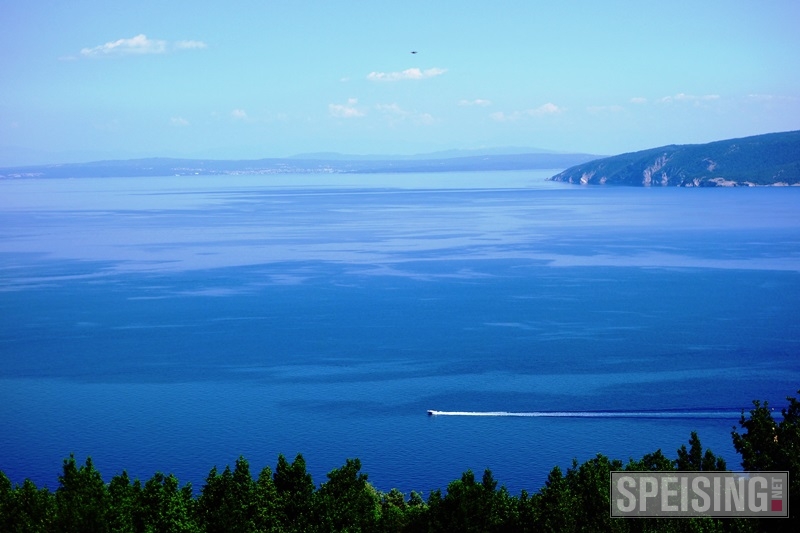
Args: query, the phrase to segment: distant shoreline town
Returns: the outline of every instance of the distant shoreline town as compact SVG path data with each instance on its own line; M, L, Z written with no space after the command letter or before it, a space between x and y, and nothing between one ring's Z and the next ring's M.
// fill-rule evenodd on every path
M350 159L346 156L331 154L252 160L219 160L156 158L91 162L87 163L55 164L5 168L0 168L0 178L54 178L221 175L298 174L327 173L391 173L520 170L531 170L562 169L597 159L598 155L582 154L522 153L518 154L493 154L451 157L376 159Z

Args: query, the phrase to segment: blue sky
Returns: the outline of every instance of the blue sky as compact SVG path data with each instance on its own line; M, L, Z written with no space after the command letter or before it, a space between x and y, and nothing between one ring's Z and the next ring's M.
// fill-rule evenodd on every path
M0 0L0 164L11 164L152 156L235 158L279 157L300 153L330 151L355 154L400 154L504 146L612 154L672 143L693 143L800 128L800 4L797 0L727 1L439 1L368 2L340 1L192 1Z

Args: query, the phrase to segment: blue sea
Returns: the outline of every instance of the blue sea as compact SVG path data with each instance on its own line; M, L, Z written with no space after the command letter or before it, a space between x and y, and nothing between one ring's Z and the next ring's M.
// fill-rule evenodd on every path
M377 489L424 492L445 487L465 471L489 469L513 493L539 490L553 466L564 468L602 454L625 461L660 449L671 458L695 429L704 445L740 468L729 434L753 399L766 400L779 411L800 384L800 188L709 189L582 187L545 181L554 171L414 174L210 176L7 180L0 182L0 469L18 484L26 478L55 489L63 458L90 456L106 479L125 470L144 481L157 471L172 473L199 492L211 466L224 467L243 455L255 471L302 452L316 484L326 481L326 473L356 456Z

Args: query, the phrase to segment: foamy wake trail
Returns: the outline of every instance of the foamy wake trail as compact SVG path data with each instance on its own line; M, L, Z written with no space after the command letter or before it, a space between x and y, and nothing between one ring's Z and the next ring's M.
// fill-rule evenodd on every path
M429 410L427 414L435 416L463 416L486 417L522 417L545 418L649 418L672 419L738 419L741 415L741 409L710 409L708 410L685 410L651 411L638 410L624 411L546 411L524 412L489 411L443 411Z

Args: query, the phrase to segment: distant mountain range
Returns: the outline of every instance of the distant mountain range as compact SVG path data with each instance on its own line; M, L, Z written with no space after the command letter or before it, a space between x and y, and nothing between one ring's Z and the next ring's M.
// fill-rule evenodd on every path
M426 153L405 155L390 155L372 154L362 155L344 154L332 152L325 152L301 154L289 157L289 159L313 159L346 160L370 160L375 161L388 160L419 160L448 159L481 156L540 154L559 154L560 152L538 148L526 147L515 147L478 148L470 149L453 149Z
M609 157L578 164L549 179L555 181L582 184L612 184L638 186L675 186L688 187L731 186L800 185L800 131L792 131L725 140L705 144L689 145L672 145Z
M276 158L253 160L227 160L156 158L101 161L82 163L55 164L0 168L0 178L40 177L47 178L163 176L172 175L270 174L281 173L379 173L507 170L559 169L596 159L598 155L561 153L540 151L528 154L520 149L504 149L509 151L521 150L517 153L497 153L493 150L439 152L414 156L351 156L339 154L307 154L286 158Z

